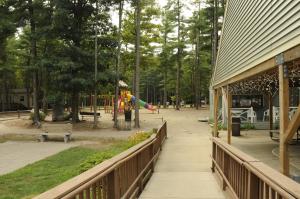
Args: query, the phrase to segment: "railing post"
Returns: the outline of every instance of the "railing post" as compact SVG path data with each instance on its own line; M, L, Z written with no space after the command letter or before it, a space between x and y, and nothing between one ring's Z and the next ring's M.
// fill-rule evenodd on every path
M18 118L20 118L20 110L18 108L17 112L18 114Z
M157 140L151 144L150 148L151 156L150 160L154 158L155 154L155 147L154 146L156 141L157 143ZM155 165L154 161L152 161L151 165L151 169L153 173L154 171L154 163Z
M247 172L249 172L248 177L248 187L247 191L248 189L247 199L258 199L259 197L259 181L258 177L249 171Z
M120 187L118 175L118 171L119 170L115 169L108 175L108 199L119 199L121 197L120 194Z
M228 179L229 167L229 157L223 150L223 171L226 179L227 177ZM224 178L223 180L223 188L224 192L227 186L227 184Z
M215 150L216 146L216 145L212 139L212 159L215 160L216 154L215 156L216 152L216 148ZM215 171L215 165L214 161L212 161L212 165L211 169L214 174Z

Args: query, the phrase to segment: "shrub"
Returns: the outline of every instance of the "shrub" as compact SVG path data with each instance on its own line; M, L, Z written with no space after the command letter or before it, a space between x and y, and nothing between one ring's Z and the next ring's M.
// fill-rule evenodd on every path
M147 139L151 136L152 133L146 132L138 132L134 134L129 137L128 141L130 146L133 146Z
M108 159L109 159L123 151L124 151L133 146L147 139L151 136L152 133L146 132L138 132L127 138L129 139L125 141L104 151L102 151L87 157L87 158L84 162L79 165L79 169L80 173L84 172L98 164L99 164Z
M248 123L243 123L245 124L241 124L241 129L246 130L248 130L255 129L255 128L254 124Z
M40 121L44 121L46 117L46 114L44 112L40 111L39 112L39 117ZM33 121L34 119L34 114L32 111L30 114L30 118L29 119Z

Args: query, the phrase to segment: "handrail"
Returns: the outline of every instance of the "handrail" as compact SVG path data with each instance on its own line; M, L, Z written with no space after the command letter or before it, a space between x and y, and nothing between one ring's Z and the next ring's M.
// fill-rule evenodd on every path
M300 185L287 177L256 159L246 154L218 138L212 138L213 149L212 152L212 169L213 173L217 169L223 179L223 191L227 186L233 194L234 198L249 199L259 199L280 198L293 199L300 198Z
M79 198L115 198L113 199L122 198L130 198L136 194L140 194L145 184L152 173L154 168L154 165L161 149L163 143L167 135L167 124L165 122L156 133L146 140L133 147L110 159L105 161L89 170L71 179L34 198L37 199Z

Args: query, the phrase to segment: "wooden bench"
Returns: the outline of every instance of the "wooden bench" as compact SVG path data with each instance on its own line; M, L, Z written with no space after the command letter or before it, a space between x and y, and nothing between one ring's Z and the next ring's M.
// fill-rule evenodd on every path
M80 114L82 118L82 121L84 117L94 117L94 112L80 112ZM97 113L97 117L100 117L100 113Z
M66 143L70 141L71 140L72 130L72 124L70 123L55 123L47 124L49 123L44 123L41 128L42 132L40 135L39 140L42 142L44 142L48 140L50 135L52 137L59 137L63 136L64 142Z

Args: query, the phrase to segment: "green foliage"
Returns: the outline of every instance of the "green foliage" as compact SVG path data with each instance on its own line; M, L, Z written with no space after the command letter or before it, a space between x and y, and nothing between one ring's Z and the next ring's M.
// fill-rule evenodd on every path
M0 199L6 199L31 198L75 176L116 155L141 142L150 137L151 133L141 132L135 134L125 141L120 141L101 151L94 149L79 147L69 149L47 158L24 167L18 170L8 174L0 176Z
M218 130L227 130L227 127L221 123L218 123Z
M75 147L64 151L40 161L36 162L18 170L8 174L0 176L0 199L15 199L27 197L32 197L49 189L75 176L80 172L78 166L82 162L86 159L87 156L97 153L97 150L90 149L78 147Z
M32 0L26 1L6 0L0 2L0 79L1 93L13 88L25 88L29 91L33 91L33 72L38 73L38 102L48 99L51 105L64 104L65 101L75 103L79 94L83 96L88 95L95 89L101 94L114 93L116 74L115 70L117 49L117 27L113 25L110 13L115 12L119 1L103 0L98 2L99 8L98 12L95 6L96 0L71 1L67 0ZM206 5L195 11L192 16L188 18L181 13L181 35L180 42L177 41L177 0L168 0L165 8L160 8L155 0L141 1L141 48L140 87L141 99L154 103L162 100L164 91L168 96L167 100L170 101L170 96L175 95L177 59L177 48L182 49L182 65L180 73L180 87L181 98L188 103L195 103L195 93L199 92L201 98L208 97L208 91L211 73L211 42L213 15L213 0L201 1ZM135 14L135 3L133 0L125 10L123 21L120 78L133 87L133 81L135 61L135 39L136 35ZM96 85L94 78L94 59L95 29L96 25L99 32L98 37L98 74L96 74ZM185 6L186 2L180 0L180 10L189 9ZM224 10L223 5L224 0L220 2L219 15L223 14ZM197 52L195 47L198 34L200 46ZM198 1L194 1L193 7L198 7ZM61 94L61 98L57 98L57 93ZM37 51L33 55L33 49Z
M47 116L44 112L40 111L39 112L39 117L40 121L45 121L46 116ZM30 120L34 121L34 114L35 113L31 112L29 118Z
M110 148L104 151L99 152L87 157L87 158L84 162L80 164L79 168L80 172L84 172L98 164L99 164L105 160L109 159L123 151L124 151L137 144L147 139L151 136L151 133L143 132L139 132L129 137L129 139L120 143L116 145L112 148Z
M251 123L242 123L241 125L241 129L246 130L250 130L255 129L255 125Z

